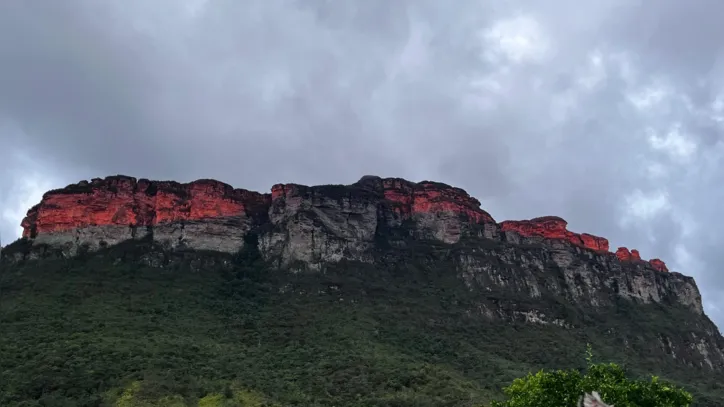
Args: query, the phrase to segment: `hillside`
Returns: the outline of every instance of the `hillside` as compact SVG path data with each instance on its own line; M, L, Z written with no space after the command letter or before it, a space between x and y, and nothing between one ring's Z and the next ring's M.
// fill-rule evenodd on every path
M724 339L703 312L699 292L694 279L668 270L662 260L642 261L637 251L621 248L612 254L604 238L567 231L564 220L554 217L498 223L463 191L443 184L367 177L352 185L307 187L293 184L273 186L271 194L254 193L209 180L188 184L139 180L119 176L85 182L46 194L24 221L25 237L3 249L0 295L0 405L44 406L146 405L479 406L496 397L512 379L541 368L583 367L587 342L601 360L622 362L635 375L657 374L681 384L695 394L695 406L716 406L724 401Z

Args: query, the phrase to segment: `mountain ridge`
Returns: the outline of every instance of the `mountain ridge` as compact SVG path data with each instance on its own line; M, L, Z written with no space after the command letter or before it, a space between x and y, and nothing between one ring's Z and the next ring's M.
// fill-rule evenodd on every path
M68 258L84 252L93 252L125 242L149 239L164 251L195 250L234 254L247 247L251 235L262 257L268 264L294 272L321 271L330 264L349 261L372 265L379 264L381 248L396 249L422 242L429 247L443 245L454 252L450 270L469 286L489 291L495 287L519 292L533 299L543 296L560 296L575 304L597 308L615 304L620 298L642 304L681 305L703 320L710 342L701 353L706 365L724 367L724 346L716 345L722 338L704 312L700 291L694 279L677 272L670 272L660 259L642 260L638 251L621 247L615 252L610 251L607 238L569 231L565 220L556 216L546 216L525 220L496 222L492 216L480 207L480 202L462 189L431 181L413 182L402 179L365 176L353 184L308 186L292 183L272 185L270 193L261 193L233 187L217 180L203 179L186 183L159 181L117 175L84 181L45 193L40 203L32 207L22 222L23 237L5 250L4 256L15 261L32 260L51 255ZM498 303L477 310L491 318L521 318L542 323L572 324L561 315L544 317L545 312L534 307L501 314Z
M31 385L39 374L27 370L16 340L29 350L44 346L45 333L61 329L63 341L78 341L80 355L90 335L101 335L109 345L97 348L92 364L118 364L116 347L126 347L145 362L143 371L165 376L167 347L194 359L198 370L215 369L205 380L240 376L245 386L292 405L312 405L309 400L326 400L318 405L462 405L473 393L479 402L499 393L499 384L538 368L577 366L586 343L593 343L610 361L630 362L637 375L654 373L694 386L705 406L721 405L717 378L724 376L724 338L704 312L696 281L624 247L610 252L606 238L568 231L566 220L553 216L498 222L462 189L430 181L415 183L399 178L367 176L350 185L275 184L267 194L238 189L212 179L181 183L114 176L86 181L46 193L23 221L25 236L3 249L2 299L4 310L0 320L14 337L0 342L0 358L16 362L0 362L0 377L17 378L9 389L16 399L34 397L46 382ZM308 390L278 394L292 376L313 388L334 371L352 372L357 360L366 360L368 371L351 373L336 385L359 384L355 391ZM107 377L104 386L126 386L128 378L139 378L138 366L125 364ZM186 348L193 337L193 343L208 343L203 360ZM36 371L45 371L47 352L32 352ZM173 377L187 377L188 366L178 358ZM57 371L83 376L58 357ZM448 383L413 391L416 376L429 383ZM148 342L139 333L162 322ZM230 351L220 352L215 336L221 337ZM393 393L406 403L382 402ZM401 377L408 378L391 389L387 385ZM316 366L317 374L306 376L307 366ZM293 404L303 392L306 403ZM144 354L145 347L156 349L157 354ZM149 378L144 386L162 386ZM203 320L218 321L212 325L198 325ZM365 403L358 397L369 390ZM246 356L229 359L237 351ZM69 352L63 346L51 352ZM192 392L184 397L202 397Z
M567 230L567 221L557 216L543 216L525 220L507 220L497 223L489 213L480 208L480 202L462 189L438 182L424 180L416 183L400 178L384 178L368 175L349 185L334 184L309 186L294 183L274 184L268 194L238 188L214 179L200 179L186 183L171 181L154 181L122 175L115 175L83 181L46 192L39 203L31 208L21 223L24 238L35 239L38 235L91 226L127 225L131 227L150 226L178 221L236 217L243 214L250 217L261 216L270 209L275 200L319 188L348 189L382 183L381 192L384 198L393 203L393 209L404 218L416 213L440 213L449 212L462 215L472 224L496 224L501 232L516 231L520 236L565 240L573 244L599 252L609 252L609 242L605 238L586 233L577 233ZM622 261L641 262L663 272L669 271L666 264L657 258L644 261L637 250L620 246L614 254ZM94 194L96 199L72 202L75 197ZM449 236L442 241L456 240L459 236ZM98 207L105 204L105 209Z

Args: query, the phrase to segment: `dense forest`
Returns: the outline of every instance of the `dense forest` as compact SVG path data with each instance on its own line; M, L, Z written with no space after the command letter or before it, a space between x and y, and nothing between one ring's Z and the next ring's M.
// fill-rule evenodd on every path
M572 319L580 318L585 328L571 330L560 326L485 320L469 311L478 296L447 270L444 254L433 250L401 249L393 265L343 262L314 273L291 273L266 266L254 245L234 256L197 252L164 253L151 242L128 243L71 259L49 258L19 263L3 262L0 277L0 406L482 406L502 397L502 389L514 379L542 369L583 368L587 343L601 360L619 362L632 376L645 377L655 374L681 385L693 394L696 406L716 406L724 399L724 377L700 368L684 368L673 359L663 359L651 351L654 334L685 320L690 311L674 307L634 305L625 301L596 314L585 314L573 304L559 302L548 305L567 309ZM640 339L623 348L617 338L628 332Z

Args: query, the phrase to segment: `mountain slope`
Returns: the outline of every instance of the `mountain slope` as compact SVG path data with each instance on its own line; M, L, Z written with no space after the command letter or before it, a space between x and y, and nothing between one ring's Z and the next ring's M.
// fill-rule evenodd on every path
M700 295L693 279L665 269L661 264L609 253L606 239L566 231L564 221L554 217L498 224L461 190L440 184L368 177L351 186L275 186L270 195L242 192L207 182L190 186L191 192L158 199L165 187L183 191L185 184L145 187L143 200L137 196L140 182L126 177L115 177L47 194L25 221L27 237L4 249L0 292L0 405L99 405L125 399L196 405L201 400L265 400L278 405L421 406L476 406L500 395L500 388L515 377L540 368L582 367L586 343L591 343L600 358L624 363L635 374L659 374L684 385L696 395L697 405L721 405L724 393L719 384L724 376L724 340L702 310ZM226 205L252 197L254 204Z

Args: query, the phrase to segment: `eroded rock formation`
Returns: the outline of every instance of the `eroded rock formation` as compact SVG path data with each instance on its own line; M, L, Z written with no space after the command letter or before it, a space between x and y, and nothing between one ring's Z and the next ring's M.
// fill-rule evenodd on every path
M501 231L514 231L523 236L530 237L536 236L546 239L560 239L568 241L572 244L590 249L599 252L608 252L609 248L609 243L607 239L589 234L585 233L581 234L571 232L567 230L567 222L562 218L555 216L546 216L528 220L514 221L504 221L500 223Z
M615 253L618 259L622 261L642 261L639 253L637 249L630 250L625 247L619 247Z
M625 247L619 247L615 253L617 257L620 261L629 262L643 262L643 261L638 250L634 249L630 250ZM662 260L658 259L651 259L646 263L656 270L663 272L668 272L668 269L666 265Z
M264 220L270 200L268 195L233 188L226 184L212 180L200 180L185 184L167 181L152 181L123 176L115 176L102 179L98 178L47 192L39 204L30 209L22 222L23 236L36 242L68 246L71 251L78 243L95 247L115 244L125 240L142 237L152 232L154 238L173 247L186 245L194 248L208 250L237 251L243 241L243 237L254 224Z
M298 260L309 263L340 260L345 257L364 259L380 227L398 227L408 220L414 222L414 235L455 244L465 235L474 235L495 239L502 232L511 242L523 237L542 241L562 241L599 253L609 253L608 239L588 234L568 231L566 220L553 215L526 220L496 222L490 214L480 208L480 202L461 189L430 181L415 183L403 179L366 176L353 185L306 186L295 184L277 184L266 194L233 188L227 184L213 180L199 180L185 184L169 181L153 181L123 176L112 176L85 181L46 193L40 203L29 210L23 222L24 236L36 242L66 245L70 251L80 243L93 247L111 245L129 239L140 238L152 233L153 238L169 246L235 252L243 245L243 236L253 228L267 223L274 227L262 239L263 247L288 262ZM621 247L615 253L620 261L641 262L638 251ZM662 260L656 259L646 263L656 270L668 271Z
M668 272L668 269L666 265L662 260L655 258L650 260L649 261L649 262L653 268L659 271L664 272Z
M439 183L425 181L418 183L412 183L401 178L383 180L383 190L385 199L393 204L393 209L403 217L407 218L417 215L448 213L452 213L463 216L468 222L480 224L495 222L491 215L480 208L480 202L467 194L464 190Z

